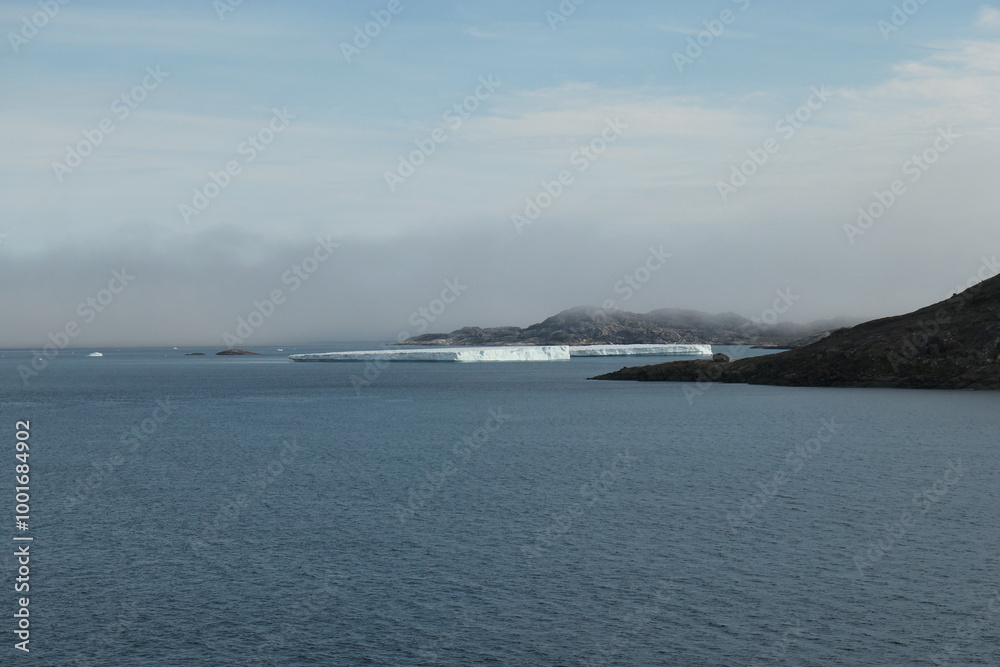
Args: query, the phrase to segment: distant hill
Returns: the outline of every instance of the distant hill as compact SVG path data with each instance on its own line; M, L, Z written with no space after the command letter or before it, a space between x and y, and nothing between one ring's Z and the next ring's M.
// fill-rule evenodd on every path
M641 314L617 310L609 311L584 306L566 310L526 328L512 326L491 328L466 327L449 333L430 333L404 340L399 344L414 345L446 345L450 346L636 344L671 343L734 344L781 346L793 347L800 339L821 335L825 332L854 323L843 320L832 320L802 325L786 323L772 325L758 324L735 313L711 314L691 310L663 309Z
M881 319L836 331L818 342L786 352L729 362L687 361L628 368L593 379L698 382L712 381L794 386L881 387L948 389L1000 389L1000 275L972 287L949 299L905 315Z

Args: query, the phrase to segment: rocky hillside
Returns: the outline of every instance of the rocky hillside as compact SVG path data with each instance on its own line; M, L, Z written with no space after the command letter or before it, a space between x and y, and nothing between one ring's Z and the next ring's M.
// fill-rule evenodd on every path
M663 309L641 314L619 311L606 311L591 307L578 307L567 310L529 327L464 328L448 333L425 334L401 342L407 345L444 345L448 346L634 344L675 343L732 344L793 346L797 340L842 326L844 322L825 321L804 325L784 323L771 326L759 324L733 313L714 315L692 310Z
M699 382L713 381L792 386L877 387L951 389L1000 389L1000 275L970 288L952 298L908 314L869 322L847 329L841 329L815 343L787 352L729 362L685 361L623 369L594 379Z

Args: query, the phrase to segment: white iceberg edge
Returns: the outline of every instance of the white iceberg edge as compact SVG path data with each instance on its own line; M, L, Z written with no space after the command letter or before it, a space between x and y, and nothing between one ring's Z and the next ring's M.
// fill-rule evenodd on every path
M570 346L570 356L575 357L600 356L650 356L654 355L671 356L709 356L713 354L711 345L707 344L631 344L629 345L604 345Z
M500 362L568 360L570 356L568 346L538 346L498 347L458 347L419 349L354 351L289 355L290 360L304 362L398 361L416 362Z
M364 361L415 362L500 362L568 360L573 357L613 356L711 356L712 350L711 345L691 344L640 344L634 345L548 346L509 346L453 347L413 349L348 351L289 355L290 360L302 362L360 362Z

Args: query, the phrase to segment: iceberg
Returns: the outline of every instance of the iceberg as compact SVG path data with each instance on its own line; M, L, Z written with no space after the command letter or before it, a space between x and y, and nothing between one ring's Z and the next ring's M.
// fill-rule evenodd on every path
M101 357L105 356L101 353L99 352L94 352L87 355L89 357Z
M570 356L569 348L565 346L497 346L493 347L451 347L423 349L375 350L298 354L288 356L291 360L299 362L353 362L376 361L400 362L508 362L569 360Z
M363 362L367 361L392 362L502 362L567 360L573 357L618 356L691 356L699 357L712 355L712 345L694 344L636 344L631 345L539 346L434 347L417 349L390 349L298 354L289 356L290 360L302 362Z
M653 355L664 356L709 356L713 354L711 345L705 344L630 344L628 345L604 345L570 346L569 350L571 357L612 356L649 356Z

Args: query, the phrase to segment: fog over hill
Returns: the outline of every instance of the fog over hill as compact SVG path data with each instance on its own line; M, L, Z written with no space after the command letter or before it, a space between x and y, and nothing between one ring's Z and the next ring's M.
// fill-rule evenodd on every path
M803 324L784 323L767 324L759 319L752 320L733 313L710 314L692 310L674 309L661 309L642 314L584 306L566 310L525 328L511 326L490 328L467 327L448 333L428 333L400 341L410 345L579 345L606 344L679 343L769 345L796 346L803 340L854 323L842 318Z

